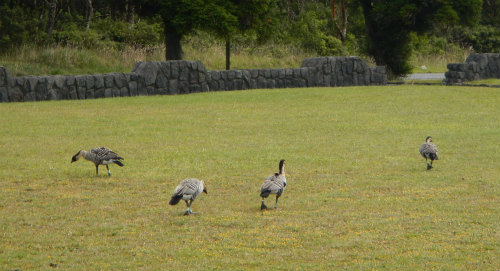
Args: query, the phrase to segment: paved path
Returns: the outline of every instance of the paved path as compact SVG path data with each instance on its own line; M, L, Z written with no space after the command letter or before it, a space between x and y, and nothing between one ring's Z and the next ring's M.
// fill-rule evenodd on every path
M407 75L404 79L411 80L434 80L445 79L444 73L414 73L416 74L411 74Z

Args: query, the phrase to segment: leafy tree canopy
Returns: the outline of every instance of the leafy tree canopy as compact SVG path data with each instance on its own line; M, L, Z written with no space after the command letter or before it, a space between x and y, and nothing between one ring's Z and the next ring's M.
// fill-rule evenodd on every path
M408 62L411 54L410 39L410 33L415 32L423 32L431 29L434 25L446 23L451 24L457 23L466 24L473 24L478 21L481 9L482 0L458 0L454 1L442 0L394 0L390 1L374 0L359 0L363 10L368 39L367 43L368 53L372 55L378 65L387 65L390 73L394 76L398 76L410 73L411 68Z

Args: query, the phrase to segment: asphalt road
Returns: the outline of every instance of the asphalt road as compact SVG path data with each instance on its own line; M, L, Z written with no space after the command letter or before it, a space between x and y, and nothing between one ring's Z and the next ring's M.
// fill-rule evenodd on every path
M444 73L414 73L416 74L411 74L406 76L405 79L414 80L434 80L445 79L445 77Z

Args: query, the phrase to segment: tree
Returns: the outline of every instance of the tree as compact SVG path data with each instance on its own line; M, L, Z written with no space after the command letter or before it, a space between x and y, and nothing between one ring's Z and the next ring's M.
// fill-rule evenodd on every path
M347 37L347 35L348 14L347 9L346 0L341 0L339 1L339 5L336 5L337 0L331 0L332 16L338 31L339 31L340 35L340 39L344 45Z
M126 21L128 22L129 26L129 28L133 28L135 23L134 18L135 9L135 5L134 0L127 0L126 5Z
M91 21L94 14L93 3L93 1L91 0L87 0L86 2L87 6L86 19L86 32L90 31L89 30Z
M425 31L430 30L437 21L448 20L450 22L464 24L472 24L478 20L481 8L482 0L458 0L454 1L440 0L395 0L391 1L371 0L359 0L363 10L367 35L367 45L368 53L372 55L378 65L386 65L391 76L401 76L409 73L411 68L408 62L411 53L411 49L409 45L411 32L423 33Z
M481 23L486 25L490 25L495 27L500 28L500 19L498 15L500 14L500 0L483 0L483 4L482 13Z
M248 35L255 35L258 42L262 42L268 39L274 32L276 27L276 23L274 14L275 6L275 1L271 0L232 0L226 2L226 8L237 20L234 25L227 25L224 27L215 28L212 26L205 27L205 30L213 33L225 41L226 51L226 70L230 70L231 60L230 62L231 50L231 39L238 34Z
M56 12L57 10L57 0L50 0L49 5L49 10L47 28L47 33L49 36L52 35L53 28L54 28Z
M162 18L165 36L166 53L165 54L167 60L175 60L182 59L182 51L181 40L183 36L197 29L210 28L219 33L228 33L234 30L229 30L236 25L237 18L227 10L228 2L223 0L204 1L202 0L171 0L167 1L157 0L142 0L138 11L143 14L151 16L158 15Z

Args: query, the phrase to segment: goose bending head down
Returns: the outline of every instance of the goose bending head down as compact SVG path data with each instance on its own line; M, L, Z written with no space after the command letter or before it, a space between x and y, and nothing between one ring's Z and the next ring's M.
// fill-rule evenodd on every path
M98 176L98 169L99 165L105 165L108 172L108 176L111 176L111 173L109 169L109 164L116 164L123 168L124 164L120 160L125 159L121 157L116 153L109 149L105 147L100 147L98 148L94 148L88 151L81 150L72 157L71 163L78 161L82 157L87 160L94 163L96 170L96 176Z
M190 208L193 201L203 192L207 194L207 190L204 181L192 178L189 178L182 181L174 190L173 194L169 203L171 205L176 205L181 199L185 201L187 206L187 209L184 215L194 214Z

